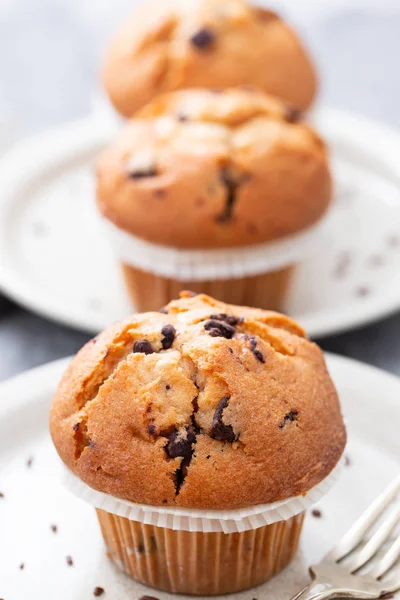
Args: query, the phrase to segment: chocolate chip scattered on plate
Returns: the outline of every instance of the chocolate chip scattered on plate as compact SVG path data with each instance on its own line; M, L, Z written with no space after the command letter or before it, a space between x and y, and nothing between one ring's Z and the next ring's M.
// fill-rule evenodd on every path
M313 517L317 518L321 518L322 516L322 512L318 509L313 509L311 513Z
M360 297L365 297L369 295L370 293L370 289L366 286L360 286L360 287L356 289L356 295Z
M105 592L104 588L100 587L101 586L96 586L93 591L93 596L98 597L102 596Z
M73 560L71 556L69 555L67 556L66 557L66 561L68 566L73 566Z

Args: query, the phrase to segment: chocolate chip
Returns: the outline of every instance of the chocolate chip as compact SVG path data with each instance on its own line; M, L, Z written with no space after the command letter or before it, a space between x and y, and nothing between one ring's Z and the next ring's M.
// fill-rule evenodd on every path
M172 387L168 384L165 386L167 391L169 391L171 388Z
M105 592L104 588L98 586L94 588L93 592L93 596L97 597L102 596Z
M224 424L222 420L223 416L223 411L228 405L230 398L229 396L224 396L220 401L216 409L214 414L211 428L213 437L219 441L223 441L234 442L236 438L233 429L231 425Z
M215 39L215 33L211 29L207 28L202 28L193 35L190 39L192 45L199 49L207 49L214 43Z
M177 115L177 118L179 122L186 122L188 120L188 116L184 113L183 112L179 112Z
M311 513L315 518L321 518L322 516L322 512L318 509L313 509Z
M256 348L257 344L257 338L253 335L250 339L250 348L257 360L261 362L261 363L265 363L265 360L263 354Z
M217 216L216 220L222 223L231 220L234 206L236 201L236 193L238 188L242 181L238 179L229 166L224 166L220 172L220 178L226 189L226 194L225 207L222 213Z
M168 436L168 442L165 449L169 457L172 458L182 457L183 459L175 473L175 482L176 494L178 494L186 476L188 467L191 461L194 451L193 445L196 443L196 433L194 427L188 425L174 432Z
M48 234L48 230L47 225L43 222L34 222L32 226L32 231L35 236L39 237L43 237Z
M89 437L88 442L88 447L92 449L95 448L96 445L95 442L91 439Z
M219 321L215 319L208 319L204 325L205 330L208 331L209 335L213 337L223 337L227 339L231 339L235 333L234 327L223 321Z
M396 234L392 234L394 235L390 235L387 240L388 244L389 247L393 249L400 247L400 236Z
M149 425L147 429L149 434L152 436L155 436L156 434L156 429L155 425Z
M168 324L163 327L161 332L163 336L163 337L161 341L162 345L162 348L165 350L170 349L173 344L176 335L176 331L172 324Z
M154 350L150 342L146 339L142 339L135 342L133 348L133 352L136 353L143 353L147 355L150 354L154 353Z
M233 354L233 350L230 346L229 348L229 352L232 354Z
M25 566L25 564L24 563L20 563L19 568L21 570L23 570Z
M291 104L287 104L285 114L286 121L290 123L297 123L302 117L302 111L293 105Z
M339 278L344 278L347 274L352 261L351 253L347 251L340 253L337 262L333 272L334 277Z
M360 286L360 287L356 289L356 295L360 297L365 297L370 294L370 289L366 286Z
M384 265L385 261L383 257L379 255L372 255L367 262L367 265L372 268L376 268L380 267Z
M297 421L298 415L298 411L294 410L291 410L290 412L286 414L279 426L280 429L283 429L288 422L293 422Z
M73 431L77 431L79 430L80 424L79 422L78 422L74 424L72 428L73 428Z
M73 561L72 557L68 555L67 557L66 555L66 561L68 566L73 566Z
M168 442L166 446L166 451L170 458L182 457L185 458L190 458L193 452L192 446L196 441L196 436L194 428L191 426L185 426L185 427L175 431L168 436Z
M50 527L52 532L55 533L57 533L58 529L57 525L53 524Z
M33 464L34 459L32 458L34 457L29 457L26 463L26 466L29 468L31 468Z
M0 492L0 499L3 499L5 497L4 494L5 493Z
M222 321L232 326L235 326L240 323L244 321L243 320L242 318L235 317L234 315L230 315L223 313L219 314L214 314L210 316L210 320L211 319L219 321Z
M127 167L127 172L129 177L133 179L137 179L153 177L157 175L158 173L152 157L146 153L133 155L128 162Z
M168 314L168 310L164 307L163 307L159 309L158 312L164 314Z

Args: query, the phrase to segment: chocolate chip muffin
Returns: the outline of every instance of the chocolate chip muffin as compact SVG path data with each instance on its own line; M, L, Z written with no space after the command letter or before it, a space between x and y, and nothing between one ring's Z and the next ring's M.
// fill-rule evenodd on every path
M101 156L97 170L97 189L98 203L103 215L120 228L147 241L178 248L208 248L231 247L266 242L295 233L312 225L325 213L331 198L331 181L326 150L323 141L311 127L298 121L299 114L282 102L253 90L234 89L221 92L202 90L181 91L157 99L143 110L126 127L120 136Z
M309 108L316 93L316 76L310 59L296 35L283 20L271 11L250 4L244 0L198 0L194 3L180 0L164 0L160 2L147 2L127 20L113 38L106 53L102 75L104 87L116 109L122 114L129 117L159 94L173 90L191 87L227 87L245 84L250 84L293 103L302 109Z
M50 428L54 444L67 467L91 487L135 503L168 507L189 507L199 509L233 509L278 501L304 494L327 476L338 462L344 448L346 436L337 396L319 348L308 340L300 326L289 318L276 313L224 304L204 295L193 296L183 292L181 299L172 302L162 311L135 315L109 328L85 346L74 359L58 387L51 410Z
M307 231L320 221L330 204L332 189L327 152L323 141L311 127L301 122L301 114L291 106L255 90L237 89L218 91L196 89L175 92L156 99L131 120L119 137L102 155L97 165L97 190L98 206L106 221L132 238L125 250L118 249L130 292L137 307L146 310L165 304L184 287L209 293L227 301L280 309L291 266L303 259L304 252L291 237L288 242L290 257L282 246L260 249L263 259L254 265L254 245L273 243ZM212 252L221 249L236 249L237 253L221 261L220 254L199 258L197 250ZM271 264L269 255L281 257L280 264ZM213 267L206 274L202 268L207 259ZM249 288L257 295L247 296ZM243 257L245 249L251 256Z

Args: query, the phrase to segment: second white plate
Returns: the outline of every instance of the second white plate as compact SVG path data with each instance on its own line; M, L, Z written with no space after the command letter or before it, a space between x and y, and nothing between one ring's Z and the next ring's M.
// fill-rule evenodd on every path
M118 265L100 227L95 207L93 165L98 153L111 137L111 131L94 119L71 124L16 147L0 164L0 287L23 305L48 317L85 330L96 332L133 310L124 290ZM316 123L331 147L336 188L336 196L325 246L317 256L297 268L285 311L298 319L312 336L332 334L369 322L398 310L400 303L400 137L388 129L358 116L336 110L324 109L315 115Z

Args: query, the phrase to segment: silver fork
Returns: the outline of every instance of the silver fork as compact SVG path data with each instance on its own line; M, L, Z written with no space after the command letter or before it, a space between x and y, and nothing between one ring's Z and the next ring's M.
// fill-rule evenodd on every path
M313 582L290 600L325 600L335 598L350 598L362 600L373 600L400 590L400 564L393 570L400 558L400 534L383 556L375 565L364 573L359 572L376 554L391 535L400 521L400 508L394 508L367 541L365 536L400 492L400 474L376 499L339 542L322 560L319 564L309 567ZM396 573L390 574L390 569Z

